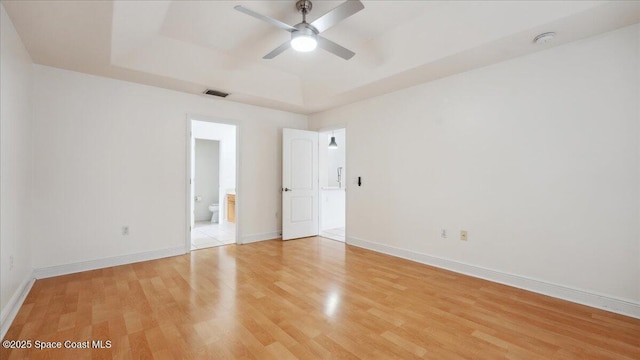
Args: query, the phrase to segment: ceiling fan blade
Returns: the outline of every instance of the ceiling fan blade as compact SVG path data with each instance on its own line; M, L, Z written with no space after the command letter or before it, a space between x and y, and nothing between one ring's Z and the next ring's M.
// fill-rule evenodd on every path
M272 59L286 50L290 48L290 41L287 41L263 57L263 59Z
M265 16L247 8L240 5L236 5L234 9L268 23L289 32L292 32L296 30L294 27L275 19Z
M355 53L339 45L332 41L320 36L317 37L318 46L329 52L334 54L346 60L351 59L355 54Z
M358 0L348 0L337 7L331 10L314 21L310 24L320 33L332 27L343 20L353 15L364 8L364 5Z

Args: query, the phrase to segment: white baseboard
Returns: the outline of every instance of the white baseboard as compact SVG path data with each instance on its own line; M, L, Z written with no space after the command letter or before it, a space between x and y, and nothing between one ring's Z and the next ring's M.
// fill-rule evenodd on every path
M247 244L261 241L277 239L281 238L281 232L279 231L275 231L277 232L272 232L260 234L255 234L243 236L241 238L241 244Z
M447 259L381 244L354 237L348 237L347 244L390 255L445 269L459 273L530 291L588 306L640 319L640 302L616 298L609 296L590 292L544 281L485 268Z
M34 269L34 278L39 279L98 269L140 262L185 254L184 246L180 246L171 248L118 256L86 261L76 263L60 265L43 268Z
M14 320L19 310L31 289L35 281L34 276L32 275L25 279L15 292L8 302L0 315L0 339L4 339L7 332ZM18 339L10 339L14 341Z

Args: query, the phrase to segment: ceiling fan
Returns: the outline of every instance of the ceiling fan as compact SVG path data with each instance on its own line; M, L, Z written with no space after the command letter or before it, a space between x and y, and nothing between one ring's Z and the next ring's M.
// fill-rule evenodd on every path
M365 7L359 0L348 0L310 23L307 23L306 17L312 8L312 2L309 0L298 0L296 3L297 10L302 13L302 22L292 26L275 19L265 16L240 5L235 6L234 9L269 23L279 28L287 31L291 33L291 40L284 43L263 57L263 59L271 59L285 51L290 47L297 51L304 52L313 51L317 46L348 61L355 53L319 35L323 32L356 13Z

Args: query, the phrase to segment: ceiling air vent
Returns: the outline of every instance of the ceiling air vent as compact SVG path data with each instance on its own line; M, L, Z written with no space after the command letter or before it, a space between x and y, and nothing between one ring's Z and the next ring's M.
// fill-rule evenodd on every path
M228 96L230 94L228 93L210 89L208 89L204 91L203 94L208 95L220 97L224 98Z

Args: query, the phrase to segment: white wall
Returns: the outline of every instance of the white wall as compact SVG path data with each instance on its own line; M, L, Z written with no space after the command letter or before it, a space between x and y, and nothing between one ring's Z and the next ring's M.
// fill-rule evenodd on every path
M0 147L1 164L0 197L1 201L0 212L0 292L1 323L4 332L12 308L15 304L24 284L31 278L32 272L29 223L31 217L32 169L31 133L32 129L31 95L32 77L32 62L3 6L0 3L0 97ZM11 268L11 258L13 258L13 268Z
M219 180L220 174L219 170L220 166L220 142L215 140L195 139L195 174L194 179L195 195L199 200L194 201L195 208L194 215L196 221L210 221L213 213L209 210L209 206L219 202Z
M242 220L241 236L259 236L279 231L281 222L273 215L280 210L280 135L283 127L306 128L307 120L305 116L235 103L198 95L193 95L36 65L34 101L37 105L34 120L34 206L33 212L34 268L40 268L146 252L184 247L187 224L186 210L187 114L200 114L206 117L235 120L240 126L241 179L238 186L242 194L238 206ZM130 226L130 236L120 235L123 224Z
M634 303L640 303L640 170L639 51L638 41L640 26L623 29L321 113L310 117L310 128L318 129L337 124L347 124L349 184L347 218L350 243L421 254L531 279ZM469 230L469 242L458 241L459 230ZM445 241L438 236L441 228L448 228L450 236ZM351 186L353 177L362 176L363 187Z

